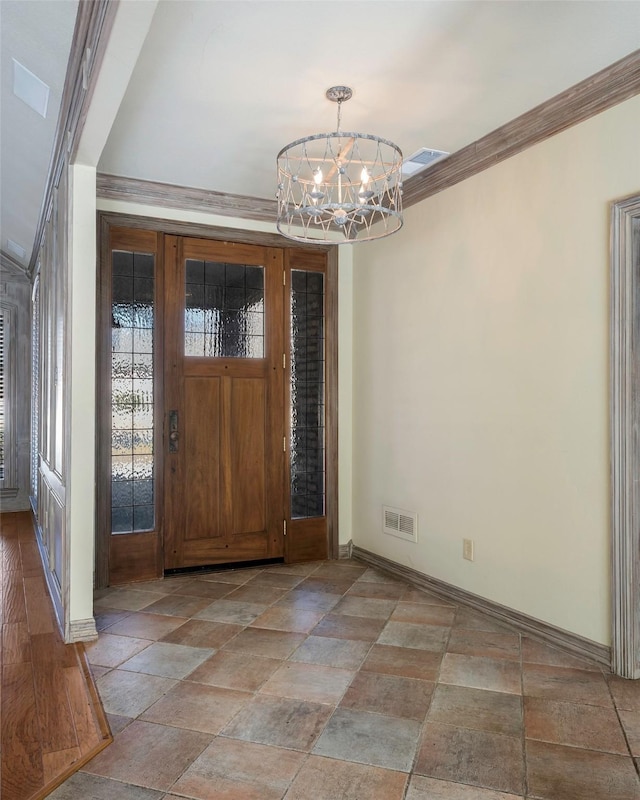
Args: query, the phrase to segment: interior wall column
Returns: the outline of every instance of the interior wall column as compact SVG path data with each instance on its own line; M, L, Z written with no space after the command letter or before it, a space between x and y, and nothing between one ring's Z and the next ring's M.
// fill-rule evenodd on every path
M95 464L96 296L96 168L76 163L69 168L69 269L67 285L67 318L69 326L67 361L68 397L66 426L68 463L67 524L67 552L69 571L68 597L66 601L65 639L69 642L96 636L93 612L94 536L95 518Z

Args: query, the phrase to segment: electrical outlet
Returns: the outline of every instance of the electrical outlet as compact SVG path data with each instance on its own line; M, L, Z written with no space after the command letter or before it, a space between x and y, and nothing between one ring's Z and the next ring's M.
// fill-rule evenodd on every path
M463 539L463 558L470 561L474 561L474 544L473 540L467 539Z

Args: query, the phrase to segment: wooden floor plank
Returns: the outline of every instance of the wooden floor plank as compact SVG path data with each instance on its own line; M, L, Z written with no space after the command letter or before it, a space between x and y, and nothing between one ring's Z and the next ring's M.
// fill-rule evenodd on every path
M2 647L0 651L0 797L4 800L43 800L58 785L113 740L90 672L82 644L65 645L60 634L45 580L31 513L0 513L0 618Z
M39 723L37 718L34 688L31 663L3 665L2 676L3 689L2 694L1 773L0 794L4 800L26 800L42 786L44 778L39 731Z
M18 538L19 533L19 529L22 519L21 515L9 514L0 515L0 531L2 534L2 539L6 541L12 538Z
M64 669L55 657L53 645L54 634L44 634L31 637L35 695L40 725L43 752L48 753L67 749L78 746L71 710L68 699Z
M3 572L13 572L20 571L21 567L21 559L20 542L17 538L6 541L2 551L2 556L1 560Z
M23 576L37 576L42 574L42 566L40 554L37 544L35 540L23 540L19 541L22 570Z
M27 624L24 622L6 623L2 625L2 664L24 663L31 661L31 653L30 638Z
M3 573L2 579L3 624L9 623L26 622L27 618L24 588L21 573L19 572L13 572Z
M66 772L74 764L79 761L81 754L79 746L64 750L56 751L57 752L43 754L44 783L48 784L55 780L60 774Z
M24 593L26 602L27 620L31 636L53 633L56 627L51 614L51 602L43 575L23 577Z
M75 727L76 736L80 751L84 753L91 751L99 744L102 738L99 725L90 699L87 695L85 679L80 666L65 668L64 673L69 702Z

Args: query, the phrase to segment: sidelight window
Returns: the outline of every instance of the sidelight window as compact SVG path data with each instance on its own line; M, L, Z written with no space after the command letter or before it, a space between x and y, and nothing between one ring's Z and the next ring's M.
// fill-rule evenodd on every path
M322 272L295 269L291 271L290 317L291 337L291 379L290 394L291 432L290 450L291 464L291 518L322 517L325 513L325 330L324 317L325 295L325 278Z
M154 500L154 295L155 288L154 259L153 254L119 251L113 251L112 256L112 290L111 323L112 348L111 381L112 436L111 443L111 528L113 533L126 533L153 529L155 525Z

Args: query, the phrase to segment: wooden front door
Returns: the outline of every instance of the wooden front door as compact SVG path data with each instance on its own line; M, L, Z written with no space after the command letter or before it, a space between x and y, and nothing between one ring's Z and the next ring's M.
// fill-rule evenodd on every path
M170 569L283 557L283 521L285 517L284 342L283 254L281 249L173 236L165 236L165 335L164 339L165 447L164 568Z

